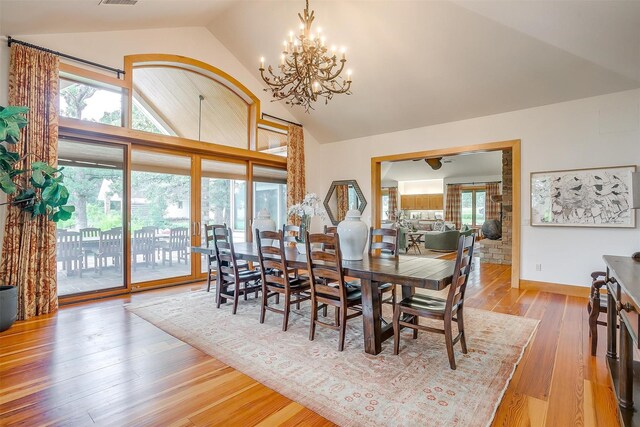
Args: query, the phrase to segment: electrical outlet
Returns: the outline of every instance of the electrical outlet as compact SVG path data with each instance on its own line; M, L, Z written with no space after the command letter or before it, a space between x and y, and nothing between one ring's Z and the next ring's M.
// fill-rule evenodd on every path
M536 271L542 271L542 264L536 264Z

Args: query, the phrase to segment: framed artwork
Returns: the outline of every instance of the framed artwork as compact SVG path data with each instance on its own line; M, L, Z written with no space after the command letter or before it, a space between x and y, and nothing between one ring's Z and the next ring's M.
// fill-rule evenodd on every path
M531 173L531 226L609 227L635 227L635 211L631 209L632 199L632 173L636 170L635 166L610 167Z

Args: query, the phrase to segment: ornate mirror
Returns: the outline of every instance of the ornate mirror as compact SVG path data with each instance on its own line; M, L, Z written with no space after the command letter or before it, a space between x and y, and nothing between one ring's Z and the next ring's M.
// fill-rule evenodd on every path
M367 205L367 202L360 188L355 180L341 180L339 181L333 181L324 201L324 206L333 225L338 225L338 223L344 219L348 210L357 209L362 213Z

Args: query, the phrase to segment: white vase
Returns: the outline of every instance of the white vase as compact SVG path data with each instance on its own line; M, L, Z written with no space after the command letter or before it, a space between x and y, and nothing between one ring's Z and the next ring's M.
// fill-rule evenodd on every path
M269 212L267 209L263 209L258 212L257 217L253 221L253 230L257 229L260 231L276 231L276 225ZM262 242L263 245L268 246L272 244L272 239L263 239Z
M361 219L361 214L359 210L356 209L347 211L344 221L340 222L337 229L339 237L341 251L343 260L350 261L357 261L363 259L363 255L368 239L368 227Z

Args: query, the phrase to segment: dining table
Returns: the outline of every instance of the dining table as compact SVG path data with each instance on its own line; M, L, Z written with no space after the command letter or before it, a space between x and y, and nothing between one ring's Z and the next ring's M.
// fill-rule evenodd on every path
M379 286L386 283L392 283L402 287L402 298L414 295L416 287L431 290L441 290L445 288L451 283L454 271L455 261L400 255L396 257L384 254L372 254L365 253L361 261L342 261L345 276L359 279L362 293L362 308L364 347L366 353L374 355L379 354L382 350L382 343L393 336L393 326L391 322L383 325L381 309ZM234 252L238 259L254 262L258 262L258 249L255 243L248 242L234 243ZM292 268L303 270L307 269L307 259L306 254L302 254L294 247L286 247L285 254L288 265ZM205 255L215 255L215 248L204 246L192 246L191 251Z

